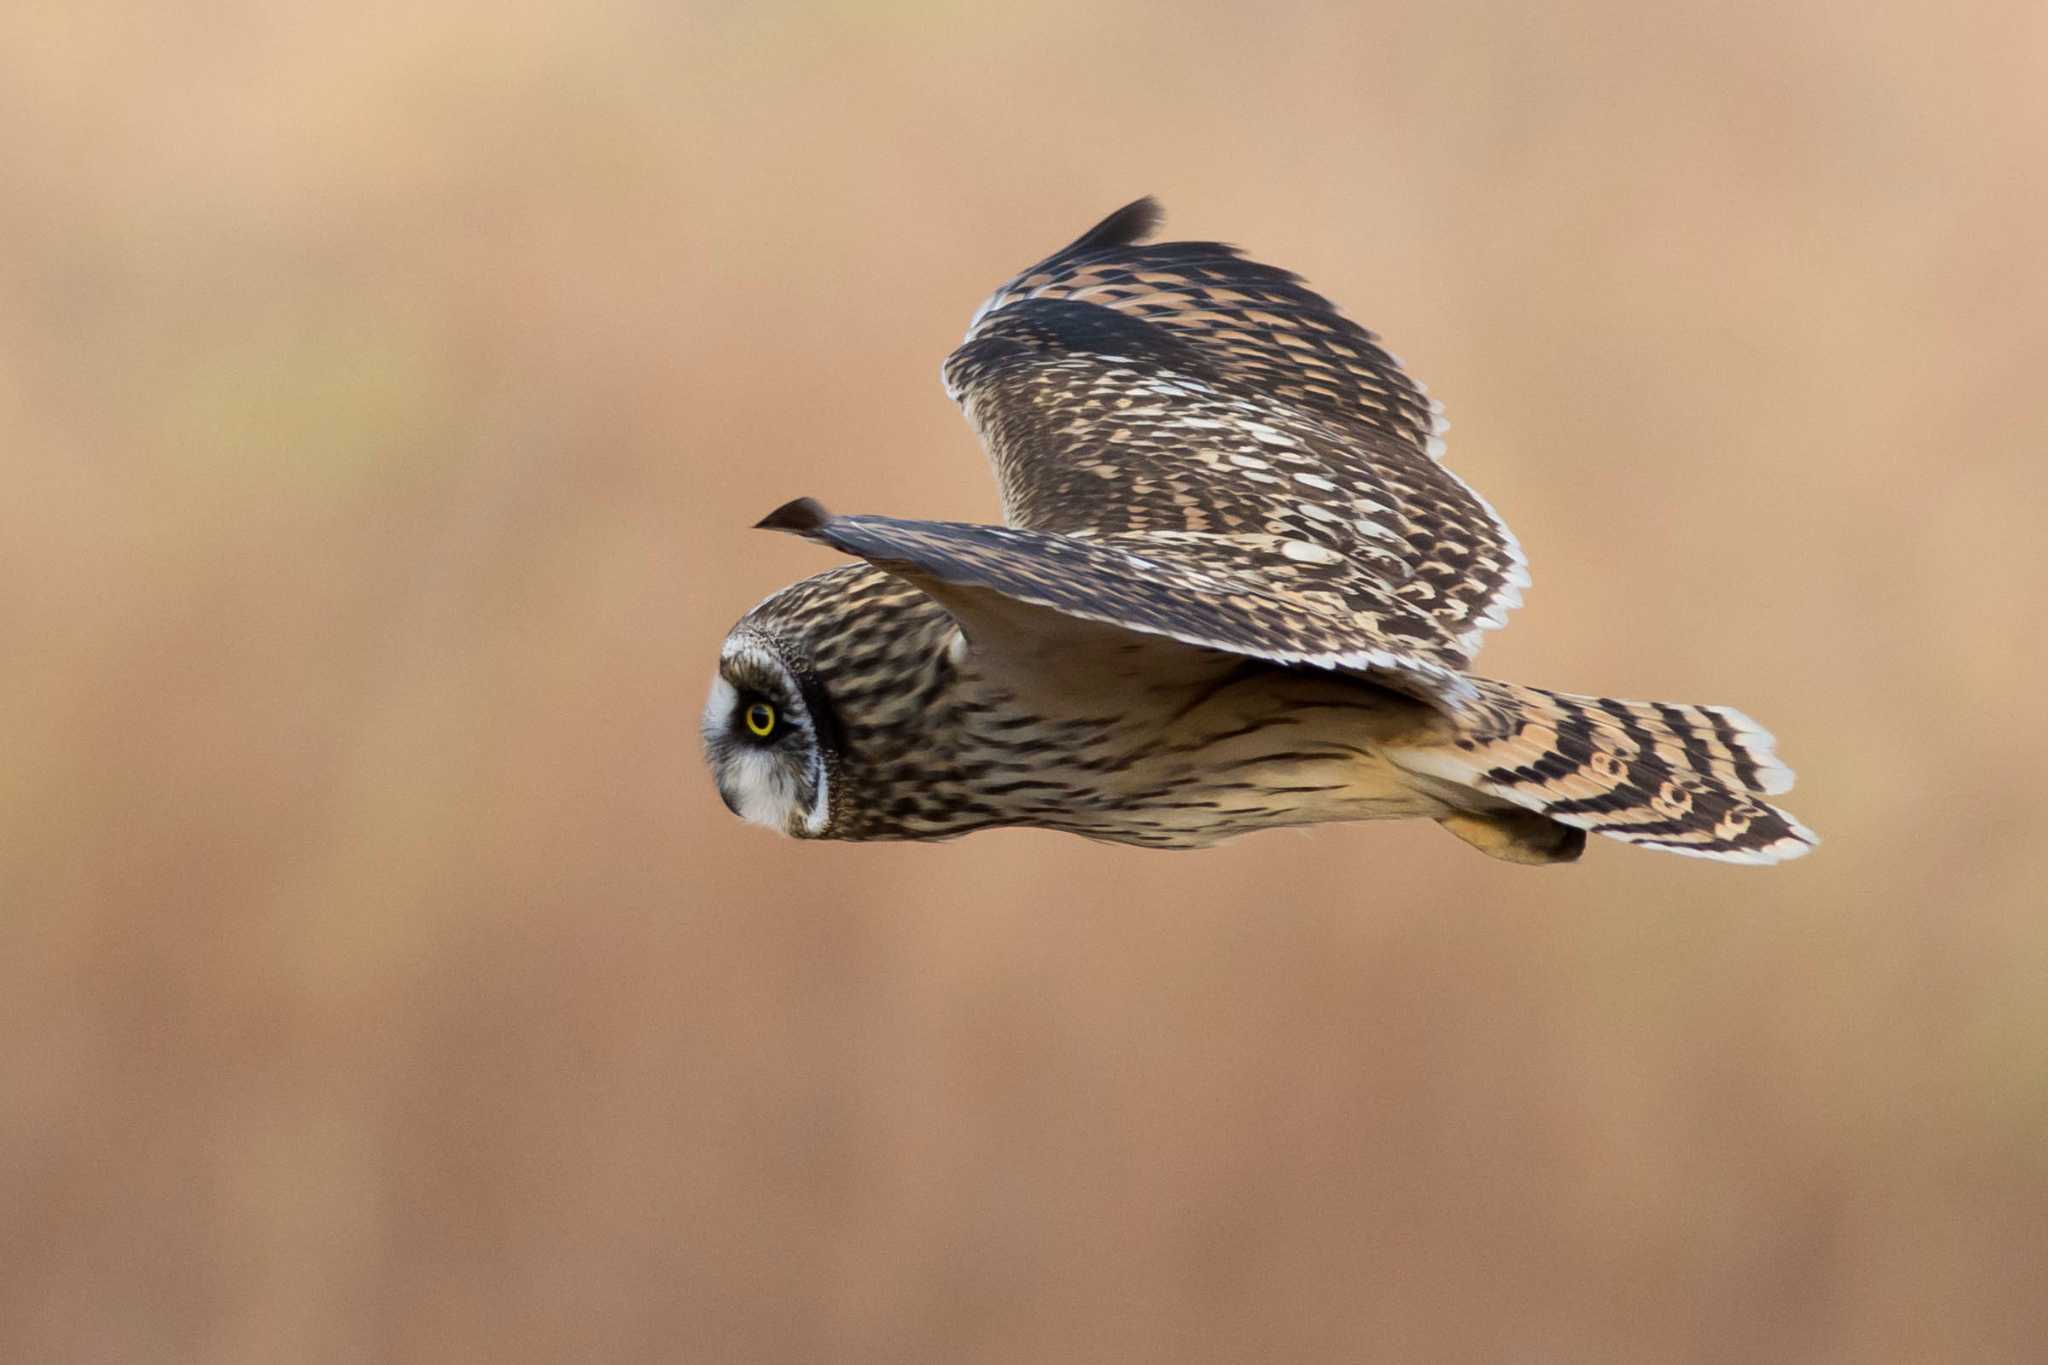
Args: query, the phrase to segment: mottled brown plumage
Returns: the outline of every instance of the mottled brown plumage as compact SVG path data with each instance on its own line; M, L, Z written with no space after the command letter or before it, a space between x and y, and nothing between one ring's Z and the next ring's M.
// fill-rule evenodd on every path
M1215 243L1141 244L1158 217L1149 199L1128 207L996 291L944 366L944 382L986 445L1001 490L1006 526L833 515L802 499L761 523L828 544L873 566L819 575L767 600L733 629L704 722L719 789L741 814L796 834L847 838L939 837L993 825L1030 824L1131 843L1183 848L1262 828L1344 819L1428 817L1494 856L1532 863L1576 858L1587 830L1650 847L1736 861L1771 862L1806 852L1814 836L1761 799L1791 785L1762 728L1731 709L1576 697L1472 677L1467 670L1485 629L1499 626L1529 580L1516 540L1489 506L1442 465L1442 414L1377 341L1294 277ZM773 710L776 728L746 730Z

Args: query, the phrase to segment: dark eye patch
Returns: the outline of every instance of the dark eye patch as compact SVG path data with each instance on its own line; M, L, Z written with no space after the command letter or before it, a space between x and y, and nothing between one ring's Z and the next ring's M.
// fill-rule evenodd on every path
M799 689L821 748L836 753L844 753L844 729L838 713L829 695L814 674L806 669L795 672Z

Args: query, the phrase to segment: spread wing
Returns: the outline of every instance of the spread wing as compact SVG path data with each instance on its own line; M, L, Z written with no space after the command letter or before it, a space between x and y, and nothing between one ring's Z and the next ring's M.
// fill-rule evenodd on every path
M1453 640L1436 620L1318 546L1271 536L1164 531L1070 533L869 516L834 517L812 500L799 499L770 514L759 526L799 534L865 560L914 584L949 610L976 651L1012 655L1019 642L1049 642L1056 667L1060 651L1097 638L1096 627L1180 648L1353 673L1456 714L1478 697Z
M1286 271L1247 260L1235 248L1212 242L1141 244L1160 216L1147 198L1124 208L1070 245L995 291L942 369L948 393L961 403L996 468L1008 525L1033 531L1119 536L1167 531L1242 541L1246 551L1291 544L1318 558L1318 588L1360 614L1365 633L1384 627L1389 595L1411 616L1426 617L1458 666L1469 663L1484 630L1501 625L1529 581L1520 546L1490 506L1440 463L1442 412L1373 337Z

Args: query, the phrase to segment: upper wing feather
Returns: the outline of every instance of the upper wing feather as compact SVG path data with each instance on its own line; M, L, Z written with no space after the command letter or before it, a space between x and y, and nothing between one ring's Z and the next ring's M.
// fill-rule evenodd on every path
M1338 559L1264 536L1230 536L1193 532L1071 533L870 516L833 516L806 498L772 512L759 526L796 533L863 559L914 584L952 612L974 647L1001 653L1020 623L1015 607L1043 614L1056 635L1058 617L1186 646L1277 663L1355 673L1456 715L1479 696L1453 643L1438 622L1387 590L1356 577L1340 594L1316 585L1346 576ZM1265 569L1276 559L1301 568L1301 579L1277 589Z
M1133 204L998 290L978 312L942 371L949 394L961 403L995 465L1009 525L1045 531L1121 533L1171 531L1263 536L1328 552L1356 570L1355 581L1317 584L1364 607L1388 591L1437 623L1465 662L1477 649L1481 632L1502 623L1529 580L1519 544L1488 504L1440 464L1442 412L1373 337L1286 271L1247 260L1223 243L1138 244L1158 222L1150 199ZM1270 592L1284 597L1300 562L1277 556L1267 567Z

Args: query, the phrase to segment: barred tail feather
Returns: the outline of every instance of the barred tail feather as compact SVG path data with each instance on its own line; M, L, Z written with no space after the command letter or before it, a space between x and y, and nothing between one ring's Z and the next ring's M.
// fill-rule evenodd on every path
M1648 848L1732 862L1769 864L1802 856L1819 842L1816 836L1787 813L1758 798L1790 789L1794 773L1776 757L1772 735L1740 711L1725 707L1596 698L1476 679L1482 698L1462 732L1443 744L1391 754L1400 766L1471 789L1570 826Z

